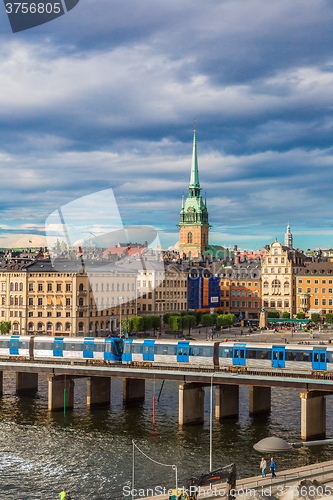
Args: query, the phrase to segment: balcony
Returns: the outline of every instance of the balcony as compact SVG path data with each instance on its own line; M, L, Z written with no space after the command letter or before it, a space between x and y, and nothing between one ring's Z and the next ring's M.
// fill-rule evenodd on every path
M85 296L87 295L87 291L85 290L78 290L77 292L77 296Z
M88 306L86 305L79 306L81 305L77 306L77 310L80 311L86 311L88 308Z

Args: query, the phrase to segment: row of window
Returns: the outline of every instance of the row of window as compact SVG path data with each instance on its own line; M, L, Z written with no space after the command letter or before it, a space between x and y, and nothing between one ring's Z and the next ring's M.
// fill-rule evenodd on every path
M285 257L280 257L282 258L277 257L271 258L273 257L268 257L267 259L267 263L270 264L274 263L275 264L285 264Z
M284 270L281 268L273 268L273 266L270 270L270 273L273 274L277 273L279 274L283 273L288 274L290 271L290 269L286 268L284 268ZM268 274L269 272L268 268L264 268L263 270L263 274Z
M237 290L231 290L231 297L252 297L252 290L247 290L247 292L246 294L246 290L241 290L243 291ZM253 293L253 297L258 297L259 295L259 293L256 289Z
M320 289L316 287L313 289L313 293L316 294L320 293L324 294L329 293L327 294L331 294L333 293L333 289L331 288L322 288ZM307 289L306 287L306 292L310 294L312 289L313 288L308 287ZM303 292L303 288L298 288L298 293L302 293Z
M281 284L280 280L276 279L274 279L271 284L272 287L281 287L282 284ZM290 284L289 281L285 281L283 285L284 285L284 288L289 288ZM266 280L263 284L263 287L266 288L270 285L269 284Z
M62 287L63 283L37 283L31 282L28 284L28 288L29 292L34 291L35 289L39 292L43 292L45 288L46 292L51 292L55 290L53 290L53 286L56 285L55 291L57 292L61 292L63 288ZM71 283L66 283L65 286L65 291L67 292L71 292ZM46 289L45 287L46 284Z
M46 330L50 334L53 330L53 323L49 322L46 325L46 329L45 327L43 322L38 322L37 325L37 331L42 331ZM55 331L63 331L63 326L62 322L57 322L55 325ZM70 322L66 322L64 328L65 331L70 331L71 329L71 324ZM29 321L28 326L28 331L34 331L34 323Z
M314 282L314 284L319 284L319 281L321 281L322 286L323 285L327 283L330 285L332 285L333 284L333 280L329 280L323 279L321 280L315 279ZM308 280L304 280L304 282L306 282L306 284L311 284L312 279L306 279ZM302 284L303 282L303 280L299 278L298 281L299 284Z
M274 301L276 300L271 300L270 303L268 301L264 301L264 307L271 307L271 308L275 307L282 308L283 306L283 302L282 300ZM289 300L285 300L284 303L284 307L287 308L289 307Z
M259 308L259 302L255 301L233 301L232 299L231 304L232 307L253 308Z

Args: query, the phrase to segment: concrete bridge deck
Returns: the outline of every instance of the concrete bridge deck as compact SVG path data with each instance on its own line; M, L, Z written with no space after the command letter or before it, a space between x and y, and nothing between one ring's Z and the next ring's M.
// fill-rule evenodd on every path
M272 480L269 476L269 469L266 470L267 475L264 479L261 475L236 480L236 497L248 500L255 497L252 492L257 491L263 496L278 495L280 498L283 489L297 485L303 479L317 480L324 486L323 499L331 497L325 493L325 486L333 489L333 461L328 461L319 463L276 472L276 478ZM202 487L198 499L214 499L227 498L226 495L220 494L224 491L228 492L228 486L226 482L213 484L211 492L209 487ZM168 500L169 495L161 495L145 497L139 496L140 500ZM174 486L170 485L170 489L174 489ZM140 490L139 485L135 489ZM177 486L180 489L182 485Z

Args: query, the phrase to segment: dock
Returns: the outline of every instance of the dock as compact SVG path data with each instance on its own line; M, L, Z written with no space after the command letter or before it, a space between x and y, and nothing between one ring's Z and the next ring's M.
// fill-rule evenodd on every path
M235 496L239 498L254 498L254 492L256 491L263 496L268 498L272 495L279 493L281 498L283 488L292 487L305 479L316 480L324 486L324 490L321 496L328 499L327 490L325 493L325 486L333 489L333 460L286 470L277 471L275 479L270 478L270 468L266 469L267 476L263 477L260 475L237 480ZM208 487L201 487L198 499L212 499L227 498L226 492L228 492L228 486L226 482L213 484L211 489ZM134 496L134 498L140 498L140 500L168 500L169 494L158 494L146 497L140 496ZM170 489L174 489L175 486L170 485ZM140 488L138 485L136 488L139 493ZM182 485L178 484L178 488L181 489Z

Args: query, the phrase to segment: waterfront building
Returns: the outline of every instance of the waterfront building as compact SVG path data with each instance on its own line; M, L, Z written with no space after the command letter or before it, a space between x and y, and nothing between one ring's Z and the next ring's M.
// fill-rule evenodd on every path
M202 200L199 178L197 154L196 133L194 130L192 162L189 189L188 187L189 194L185 202L183 196L179 227L180 233L180 257L185 256L189 258L197 258L203 256L209 243L209 230L208 213L206 201Z
M268 311L273 310L279 312L281 317L283 313L289 313L291 319L296 313L296 274L304 268L306 262L310 260L302 251L297 250L284 246L275 239L268 250L262 263L261 270L262 294L262 304Z
M296 282L297 286L296 293L297 313L303 312L310 317L312 313L319 313L323 319L327 313L333 313L333 263L316 260L315 262L308 263L305 268L303 268L296 274Z

